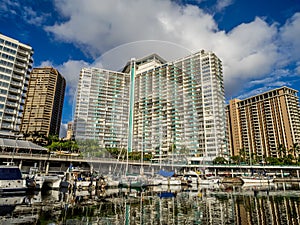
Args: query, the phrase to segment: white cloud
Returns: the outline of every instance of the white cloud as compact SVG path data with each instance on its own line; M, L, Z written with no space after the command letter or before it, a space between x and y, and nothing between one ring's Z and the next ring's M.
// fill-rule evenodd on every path
M279 31L285 42L299 49L299 25L300 16L296 13L281 29L277 23L269 24L261 18L257 18L252 22L240 24L228 32L219 29L217 24L213 17L195 5L181 5L169 0L142 1L130 0L126 1L116 0L89 0L85 1L77 0L56 0L56 7L58 12L65 17L63 22L58 22L52 26L46 26L45 30L55 35L58 40L75 44L84 52L95 59L94 65L101 65L107 68L119 69L132 57L145 56L147 51L151 54L153 50L164 52L167 57L176 55L176 48L166 50L158 44L154 47L144 47L141 43L149 44L149 40L161 40L156 43L165 42L175 43L193 51L197 51L202 49L214 51L223 61L225 85L227 96L233 96L240 91L249 80L255 80L268 76L279 67L285 56L281 55L282 51L280 49L281 44ZM217 1L217 6L220 10L232 4L231 0ZM76 85L71 78L71 86ZM62 67L67 66L70 62L66 62ZM185 48L178 48L183 53ZM289 60L296 56L291 56ZM80 67L80 63L75 65ZM104 56L99 58L105 52ZM121 45L122 47L114 48Z
M299 74L300 76L300 61L299 63L298 61L297 66L295 70L298 76Z
M210 38L205 35L210 33L218 28L211 15L205 14L202 10L195 6L190 5L184 6L180 6L170 1L161 0L151 1L136 1L132 0L126 1L103 1L100 5L98 0L92 0L83 2L78 0L71 1L57 1L57 6L61 13L69 19L62 23L46 27L46 30L55 34L58 39L69 42L73 42L90 54L94 56L99 56L104 52L119 45L131 42L143 40L156 40L169 41L181 44L188 47L195 45L194 43L208 42ZM199 34L194 37L195 32Z
M7 17L16 16L17 14L17 13L16 9L20 8L20 3L16 2L17 1L7 0L3 0L0 5L0 14L1 12L2 16Z
M222 11L223 10L227 7L231 5L232 3L233 5L233 0L218 0L215 7L218 12Z
M274 89L266 86L260 88L254 89L241 95L236 98L241 99L242 99L242 100L253 96L258 95L262 93L266 92L272 89Z
M38 11L38 12L33 10L33 8L26 6L23 9L22 14L24 20L28 22L27 23L34 25L39 26L48 19L51 15L49 14L42 13Z
M81 60L78 61L74 60L70 60L60 65L55 65L50 61L45 61L41 63L42 64L37 67L41 67L50 66L58 70L66 80L67 86L68 87L67 91L68 91L66 94L70 101L72 102L75 94L79 77L80 70L84 67L86 67L90 66L88 63Z
M62 123L60 129L59 138L63 138L66 137L67 131L67 124Z
M40 10L35 11L33 7L27 6L30 4L24 0L24 2L21 2L13 0L2 0L0 6L0 13L2 17L11 18L21 17L25 22L32 25L39 26L41 25L48 20L51 15L48 13L44 13Z
M285 55L293 58L294 59L300 59L299 48L300 50L300 13L295 13L292 18L289 19L286 23L281 29L281 36L283 44L282 48Z

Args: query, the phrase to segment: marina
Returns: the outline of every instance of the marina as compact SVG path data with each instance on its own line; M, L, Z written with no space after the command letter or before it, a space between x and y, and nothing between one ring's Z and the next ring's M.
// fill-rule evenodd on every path
M21 177L22 192L15 190L9 193L1 192L0 206L2 210L0 218L0 224L38 224L42 221L47 224L145 224L150 221L154 224L272 224L289 219L300 223L297 218L292 218L290 213L293 208L300 208L300 204L298 200L300 196L299 167L282 166L234 165L163 165L147 162L129 161L125 163L111 159L84 159L65 157L63 162L62 157L52 156L43 161L39 161L41 156L36 155L29 160L25 157L21 160L15 157L14 161L1 166L1 168L14 168ZM273 204L275 208L266 210L261 213L264 204ZM279 210L284 210L283 216L279 218L275 213ZM258 220L266 220L272 215L271 222L258 223ZM277 199L284 199L288 204L282 202ZM300 217L300 212L296 211L295 213ZM8 161L2 158L3 163ZM126 174L123 168L127 167ZM242 213L246 210L246 214Z
M274 183L270 185L227 185L223 184L182 186L171 186L163 185L144 188L114 188L87 190L78 190L74 192L67 189L39 191L29 194L14 196L5 196L0 199L1 214L0 219L1 224L125 224L227 224L285 224L286 219L291 219L295 224L299 223L299 210L291 211L299 206L300 188L299 183ZM264 204L272 204L274 208L265 208ZM281 209L280 217L276 212Z

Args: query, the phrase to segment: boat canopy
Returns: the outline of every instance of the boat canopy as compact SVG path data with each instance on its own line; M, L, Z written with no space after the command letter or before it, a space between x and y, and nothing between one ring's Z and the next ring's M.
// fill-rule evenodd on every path
M175 172L173 171L169 171L171 172L167 171L161 170L157 173L160 175L166 177L170 177L174 176Z
M12 166L14 167L8 166L1 166L0 169L0 180L20 180L22 179L22 175L20 169L18 167Z

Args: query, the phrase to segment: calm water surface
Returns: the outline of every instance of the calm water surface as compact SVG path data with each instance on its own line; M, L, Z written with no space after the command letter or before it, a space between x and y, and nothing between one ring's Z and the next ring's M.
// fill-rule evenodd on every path
M277 183L269 186L240 186L224 185L185 187L168 187L158 186L145 189L114 189L86 191L77 191L73 193L66 190L58 191L37 192L26 196L0 196L0 224L118 224L150 225L185 224L249 224L253 225L264 224L300 224L300 183Z

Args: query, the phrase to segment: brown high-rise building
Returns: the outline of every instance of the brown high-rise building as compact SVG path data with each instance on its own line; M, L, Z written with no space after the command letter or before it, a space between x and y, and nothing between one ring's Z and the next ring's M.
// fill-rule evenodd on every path
M276 89L242 100L234 99L230 101L226 111L228 127L229 145L231 155L239 155L242 148L247 157L254 157L257 159L262 160L266 157L280 157L284 154L288 154L288 150L292 149L294 144L300 144L300 118L299 99L297 95L297 91L287 87L283 87ZM279 147L285 149L285 153L279 151ZM295 152L296 156L298 156L299 152Z
M24 113L22 122L21 127L21 132L28 135L37 133L42 134L46 136L51 135L59 135L62 113L66 83L65 79L62 76L57 70L51 67L46 67L42 68L34 68L31 73L27 94L27 98L25 104Z

